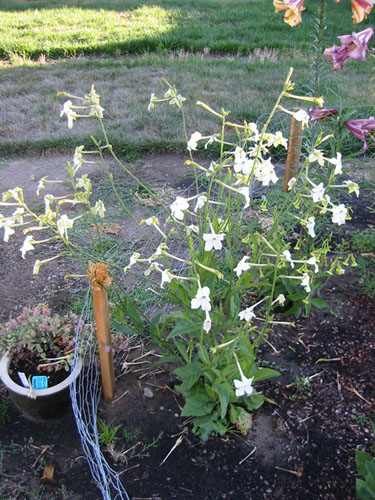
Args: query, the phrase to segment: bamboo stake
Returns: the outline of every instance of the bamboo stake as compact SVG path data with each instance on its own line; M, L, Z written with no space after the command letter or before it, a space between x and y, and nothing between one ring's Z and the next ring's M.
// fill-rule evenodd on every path
M102 382L104 399L110 401L114 399L114 392L115 380L111 341L110 328L110 319L108 305L108 295L105 287L109 286L113 282L108 272L108 266L102 263L94 264L90 263L88 275L92 284L94 311L97 333Z
M296 120L293 115L291 125L287 159L286 163L286 167L283 186L283 191L288 192L288 183L291 178L295 177L298 173L301 152L302 140L302 121Z

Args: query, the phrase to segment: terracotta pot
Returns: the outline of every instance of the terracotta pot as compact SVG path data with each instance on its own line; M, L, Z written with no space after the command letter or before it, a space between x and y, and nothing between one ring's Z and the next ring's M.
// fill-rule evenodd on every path
M77 362L74 368L64 380L58 384L49 388L32 391L36 396L34 400L30 396L30 390L14 382L9 376L8 369L11 362L11 357L6 353L0 358L0 379L7 388L11 398L19 410L29 419L35 421L42 421L61 416L70 404L69 386L78 376L82 369L83 362L82 358L78 358Z

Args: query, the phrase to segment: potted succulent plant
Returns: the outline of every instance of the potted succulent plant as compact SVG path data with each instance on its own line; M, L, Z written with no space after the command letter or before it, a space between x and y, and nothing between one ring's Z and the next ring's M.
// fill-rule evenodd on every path
M69 401L69 386L78 376L82 368L82 359L78 358L73 369L72 367L75 343L75 332L79 322L78 317L74 314L61 315L52 313L49 307L44 304L40 304L34 308L24 308L21 314L0 326L0 377L3 383L7 388L12 399L25 416L33 420L43 420L60 415L68 405Z

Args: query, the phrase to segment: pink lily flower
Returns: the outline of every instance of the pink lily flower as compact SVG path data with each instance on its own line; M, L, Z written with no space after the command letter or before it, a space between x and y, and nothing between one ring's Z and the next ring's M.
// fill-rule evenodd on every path
M325 49L324 54L332 60L334 64L334 70L342 69L344 63L348 58L352 59L364 61L366 57L367 45L368 42L373 35L375 31L370 27L358 33L353 32L352 35L344 35L338 37L342 45L339 47L335 45L332 47Z
M344 123L348 129L354 136L363 141L364 145L360 152L364 152L368 149L368 145L366 140L366 136L370 135L370 131L375 129L375 117L370 117L366 119L356 119L348 120Z
M335 115L339 112L336 108L324 108L314 107L309 110L310 120L311 121L321 121L325 118L330 116Z

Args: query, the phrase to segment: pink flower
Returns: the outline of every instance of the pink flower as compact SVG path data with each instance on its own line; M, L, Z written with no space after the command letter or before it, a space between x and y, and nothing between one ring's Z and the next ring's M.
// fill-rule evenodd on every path
M352 59L364 61L366 56L367 44L374 32L372 28L370 27L358 33L353 32L352 35L343 35L338 37L342 45L339 47L335 45L329 48L325 49L324 54L332 60L334 64L334 70L342 69L344 63L348 58Z
M336 108L323 108L321 109L317 107L309 109L309 113L310 117L310 121L321 121L325 118L330 116L335 115L339 112Z
M375 129L375 117L370 117L366 119L357 119L347 120L345 123L346 126L353 135L364 142L363 149L362 147L361 152L365 152L368 148L368 145L366 140L366 136L370 135L370 131Z

